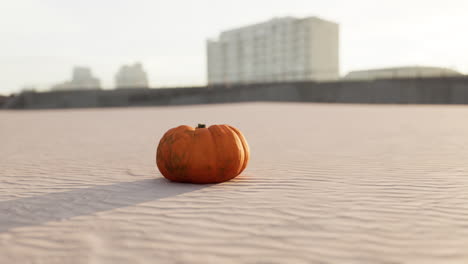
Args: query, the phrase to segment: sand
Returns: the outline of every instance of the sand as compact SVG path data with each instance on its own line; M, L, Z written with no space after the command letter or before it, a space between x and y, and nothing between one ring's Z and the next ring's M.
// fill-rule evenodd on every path
M29 111L0 111L0 263L468 263L468 106L448 106L341 105L277 103L240 104L172 107ZM182 124L202 124L228 123L242 129L251 147L251 162L244 173L232 181L215 185L196 185L171 183L162 178L153 162L158 140L167 129Z

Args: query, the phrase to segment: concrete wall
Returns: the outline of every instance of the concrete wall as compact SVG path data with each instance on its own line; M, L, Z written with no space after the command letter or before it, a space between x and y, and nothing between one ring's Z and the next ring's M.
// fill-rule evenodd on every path
M6 108L28 109L51 108L104 107L133 106L154 106L222 103L262 101L307 102L346 103L413 104L468 104L468 77L458 77L454 78L397 79L367 81L317 82L300 82L257 84L226 86L193 87L162 89L133 89L78 91L56 91L44 93L27 92L11 98L5 104Z
M8 99L8 98L9 97L5 96L0 95L0 109L4 106Z

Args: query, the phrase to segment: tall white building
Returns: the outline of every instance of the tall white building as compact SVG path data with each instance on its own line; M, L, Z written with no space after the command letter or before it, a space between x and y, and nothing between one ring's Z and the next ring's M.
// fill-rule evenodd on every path
M207 40L207 49L208 81L209 85L239 83L278 82L314 80L318 81L339 79L339 24L314 17L301 18L285 17L277 18L262 23L222 32L217 40Z
M136 63L133 65L123 65L116 74L115 79L116 88L144 88L148 87L148 80L147 75L142 66L141 63Z

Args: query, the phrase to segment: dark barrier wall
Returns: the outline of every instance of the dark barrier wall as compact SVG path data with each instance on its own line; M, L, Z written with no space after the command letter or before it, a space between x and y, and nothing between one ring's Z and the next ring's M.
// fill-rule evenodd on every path
M103 107L134 106L156 106L239 102L264 101L307 102L346 103L410 104L468 104L468 77L463 77L450 78L396 79L366 81L314 82L304 82L234 85L226 86L191 87L183 88L149 89L90 90L74 91L57 91L40 93L26 92L11 98L4 104L4 108L29 109L52 108Z
M8 99L8 97L0 95L0 108L2 108L6 103Z

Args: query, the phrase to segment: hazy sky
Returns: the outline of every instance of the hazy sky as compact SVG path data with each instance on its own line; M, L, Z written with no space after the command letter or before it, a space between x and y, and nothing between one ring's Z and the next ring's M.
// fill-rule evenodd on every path
M402 65L427 65L451 67L463 72L468 72L468 0L398 0L386 1L364 0L289 0L285 1L265 0L122 0L0 0L0 93L4 94L19 90L23 85L35 85L41 88L70 79L72 66L77 65L90 66L95 75L100 78L104 87L112 89L114 75L120 65L140 61L148 72L151 86L201 85L206 83L205 39L215 37L220 31L283 16L317 16L340 23L341 31L340 55L341 75L356 69Z

